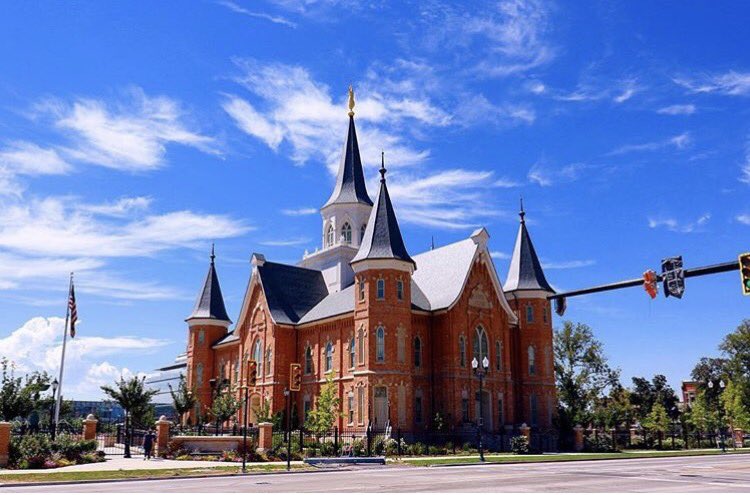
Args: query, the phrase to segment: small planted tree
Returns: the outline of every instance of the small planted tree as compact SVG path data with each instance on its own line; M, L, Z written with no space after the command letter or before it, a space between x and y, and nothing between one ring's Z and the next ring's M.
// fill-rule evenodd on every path
M340 405L340 400L338 396L335 383L333 379L333 374L329 373L326 377L326 382L321 388L319 396L314 408L309 412L305 423L305 427L317 436L323 435L331 429L338 418L342 416Z
M647 429L658 433L659 448L663 447L662 446L663 433L666 432L669 427L670 418L669 418L664 407L660 402L655 402L651 411L643 421L643 426Z
M241 407L241 402L229 388L225 388L217 394L209 411L215 422L222 424L232 418Z
M148 389L145 384L145 377L136 377L128 379L122 377L116 382L114 387L110 386L101 386L103 392L122 407L129 415L133 422L137 424L143 424L149 416L153 416L151 400L157 393L157 390Z
M180 380L176 391L174 390L170 383L169 388L171 397L172 397L174 409L178 416L180 423L183 424L185 415L194 409L197 402L196 393L188 386L184 376L180 374Z
M15 367L4 357L0 362L0 420L9 421L19 417L26 418L31 412L50 404L50 397L43 398L41 393L49 389L50 379L46 372L41 373L35 372L23 378L15 376Z

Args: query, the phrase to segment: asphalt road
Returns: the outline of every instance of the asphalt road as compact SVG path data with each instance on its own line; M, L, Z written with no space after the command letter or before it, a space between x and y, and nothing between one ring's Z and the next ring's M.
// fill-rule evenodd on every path
M750 455L734 455L673 458L562 462L532 464L467 466L422 468L398 466L352 468L345 471L311 472L270 474L200 479L114 482L68 485L0 488L0 492L259 492L445 492L607 492L618 491L681 492L750 492Z

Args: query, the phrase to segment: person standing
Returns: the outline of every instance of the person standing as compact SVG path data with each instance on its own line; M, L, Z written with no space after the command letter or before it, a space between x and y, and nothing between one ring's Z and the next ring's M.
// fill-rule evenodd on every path
M143 442L144 460L148 459L150 460L152 456L153 447L155 442L155 434L151 428L143 438Z

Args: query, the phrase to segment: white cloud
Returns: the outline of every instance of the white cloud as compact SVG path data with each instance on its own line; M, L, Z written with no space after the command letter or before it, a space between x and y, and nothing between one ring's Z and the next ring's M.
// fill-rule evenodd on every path
M289 209L283 209L282 214L289 216L305 216L314 215L319 213L319 209L315 208L307 207L301 207L303 208Z
M190 129L187 124L185 112L177 101L165 96L150 97L137 87L130 91L131 98L128 103L111 103L91 98L80 98L71 103L56 99L49 99L36 105L34 111L34 118L50 118L55 128L70 139L68 143L57 147L57 151L68 160L84 162L126 171L141 171L154 169L164 165L167 144L179 144L195 148L207 153L216 153L214 139Z
M740 96L750 96L750 73L746 72L737 72L732 70L722 74L705 74L701 76L692 78L686 77L678 77L674 78L674 82L683 87L692 93L716 93L725 95Z
M527 178L531 181L543 187L553 186L554 184L572 182L578 179L582 171L589 167L585 164L581 163L575 163L560 167L555 167L547 163L543 158L533 165L527 174Z
M661 114L670 115L691 115L696 112L696 108L694 104L675 104L658 109L657 113Z
M67 173L71 168L70 164L61 158L57 151L53 149L43 148L33 143L22 141L13 141L5 148L0 150L0 168L19 175L54 175Z
M509 260L511 257L511 255L507 253L499 251L491 251L490 255L491 255L492 258L500 260Z
M99 204L81 204L76 208L81 211L100 215L116 217L124 217L134 212L148 209L153 199L146 197L124 197L114 202Z
M711 213L705 213L692 222L681 222L672 217L657 216L649 218L648 223L649 228L655 229L658 228L664 228L672 232L687 233L702 232L706 224L711 220Z
M582 260L560 261L556 262L552 261L546 261L542 262L542 266L544 269L551 270L560 269L560 270L581 268L595 265L597 261L588 259L586 260Z
M122 374L126 376L132 374L127 368L117 368L104 359L113 359L159 352L168 342L164 340L146 337L121 336L107 337L88 335L84 320L80 320L76 338L67 340L65 370L63 394L68 398L85 399L97 398L101 395L99 385L109 384ZM19 373L23 373L35 370L44 370L57 377L62 349L63 317L36 317L29 320L19 328L10 332L8 336L0 339L0 356L6 357L15 364Z
M305 237L298 237L300 238L280 239L268 240L264 241L260 241L260 244L266 246L283 247L298 246L303 245L309 243L312 239Z
M633 152L655 151L667 148L672 148L676 150L683 150L692 144L692 138L689 132L684 132L684 133L670 137L664 140L637 144L625 145L615 149L606 154L606 156L613 156L625 154Z
M242 14L250 17L267 20L273 23L287 26L292 28L296 27L297 24L281 16L277 16L261 12L257 12L251 11L231 1L222 1L224 0L216 2L223 6L236 13Z
M736 221L745 225L750 225L750 214L744 213L746 214L740 214L735 217Z

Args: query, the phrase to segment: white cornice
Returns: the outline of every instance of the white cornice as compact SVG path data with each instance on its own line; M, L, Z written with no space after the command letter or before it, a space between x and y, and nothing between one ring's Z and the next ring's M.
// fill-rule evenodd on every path
M186 321L190 327L203 325L214 326L218 326L228 328L231 323L228 321L209 318L187 318Z

